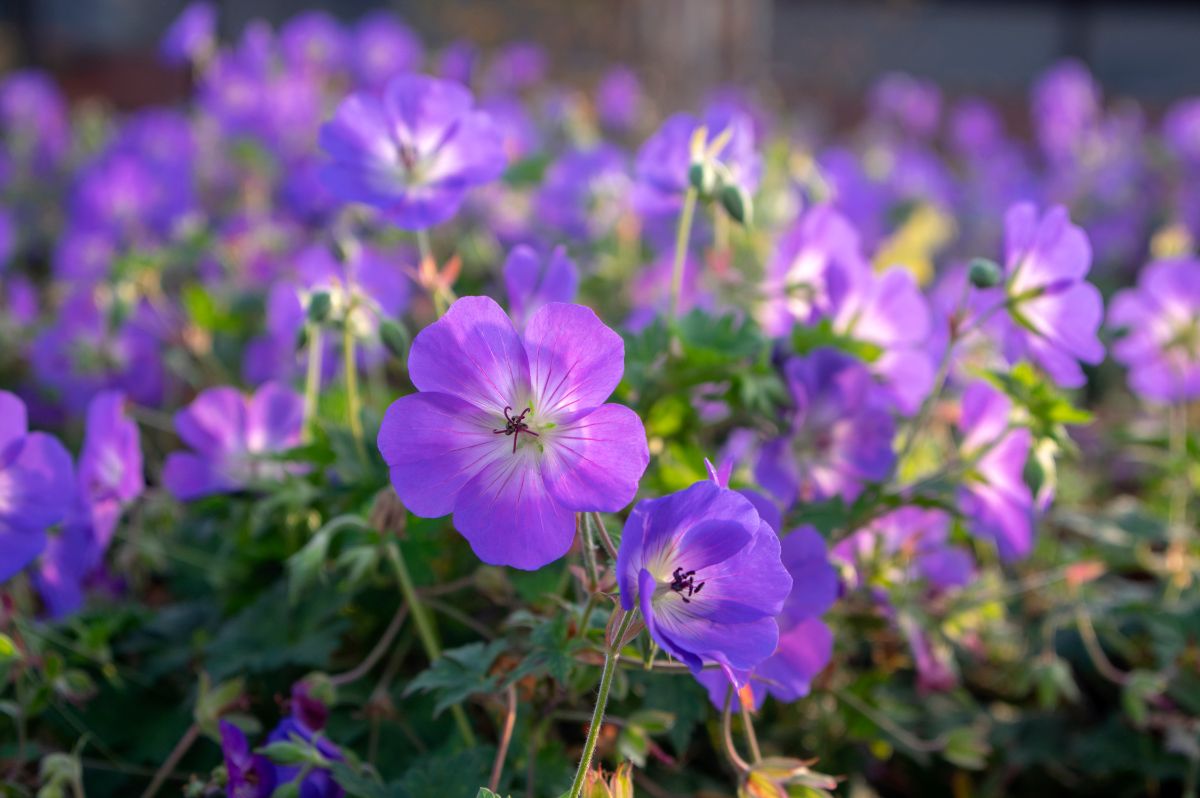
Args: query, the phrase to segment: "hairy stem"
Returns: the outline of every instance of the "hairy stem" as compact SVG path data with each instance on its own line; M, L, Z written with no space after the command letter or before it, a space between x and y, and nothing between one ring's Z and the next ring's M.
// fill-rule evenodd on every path
M734 693L734 689L731 683L727 689L726 697L722 714L722 734L725 752L735 769L742 773L750 771L750 765L740 755L733 740L731 719L732 713L732 704Z
M305 384L303 425L302 430L306 441L311 440L317 416L321 377L323 348L323 332L321 326L313 324L309 329Z
M596 702L580 762L571 788L568 794L569 798L580 798L586 776L590 768L604 716L613 678L616 671L623 639L637 615L635 610L625 615L607 651Z
M350 322L350 318L355 306L352 298L348 305L342 328L342 338L343 360L350 430L354 439L359 458L366 462L367 456L361 422L361 410L358 389L358 378L353 331Z
M684 265L686 257L697 199L697 191L693 188L689 187L686 194L678 225L675 246L668 317L668 323L673 324L678 312L682 290Z
M517 711L517 699L514 685L509 685L506 691L506 709L502 731L498 743L496 755L489 780L489 789L494 793L498 790L503 767L511 741L515 724Z

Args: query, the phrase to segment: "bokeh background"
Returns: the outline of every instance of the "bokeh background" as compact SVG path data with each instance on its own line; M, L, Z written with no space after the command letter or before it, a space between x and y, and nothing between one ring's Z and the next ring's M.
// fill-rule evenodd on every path
M864 90L882 73L898 69L936 80L948 92L981 94L999 102L1019 122L1031 80L1056 59L1073 55L1088 64L1110 97L1136 97L1152 115L1174 99L1200 89L1200 3L1139 0L1121 2L956 0L943 2L847 0L333 0L219 0L221 35L227 41L255 17L278 24L301 10L319 8L348 20L380 6L399 11L433 48L462 37L486 47L525 38L548 48L557 80L586 84L614 60L635 67L653 98L666 108L682 107L722 82L755 88L789 104L808 103L836 121L856 113ZM154 54L158 38L183 7L185 0L4 0L0 5L0 68L34 64L54 71L72 99L101 97L121 109L184 96L187 76L164 69Z

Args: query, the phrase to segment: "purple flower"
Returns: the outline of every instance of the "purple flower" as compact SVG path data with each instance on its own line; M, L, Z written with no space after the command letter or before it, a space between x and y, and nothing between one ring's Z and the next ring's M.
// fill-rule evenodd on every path
M518 329L523 329L534 313L549 303L571 303L575 298L579 280L577 268L574 263L567 255L564 247L556 247L544 262L542 257L529 246L519 245L512 250L505 262L503 273L512 319Z
M438 59L438 68L437 73L444 78L467 86L471 85L479 57L478 48L468 40L457 40L449 43L441 52Z
M161 39L158 52L165 63L175 66L180 66L201 61L211 53L216 45L217 9L214 3L202 0L188 4L172 23Z
M1031 102L1031 115L1039 142L1045 155L1051 160L1069 159L1077 154L1083 139L1092 131L1102 112L1100 88L1086 67L1077 61L1068 60L1059 63L1044 73L1033 87Z
M682 491L637 504L625 525L618 554L617 575L623 609L640 609L652 639L669 654L699 673L706 663L717 663L729 678L741 685L747 673L776 651L780 632L775 620L792 588L792 579L781 560L778 537L745 497L708 481L701 481Z
M1160 403L1186 402L1200 398L1200 260L1192 259L1161 260L1150 264L1139 275L1137 287L1121 291L1112 300L1108 321L1110 326L1125 328L1125 335L1112 347L1114 358L1128 367L1130 387L1142 397Z
M768 693L784 703L794 701L808 694L812 680L825 668L832 656L833 634L819 617L832 606L839 593L837 574L828 559L824 540L814 528L805 526L792 531L781 543L781 561L792 578L792 587L778 618L779 638L775 652L747 674L756 709ZM707 689L714 706L723 706L731 680L720 670L705 670L696 677Z
M892 73L881 78L871 91L869 103L874 113L881 118L894 124L907 134L920 138L927 138L936 133L940 120L942 99L940 91L936 84L904 73Z
M763 444L754 472L759 483L787 507L798 501L819 501L839 496L849 502L859 495L865 482L881 480L888 475L895 457L892 447L895 426L885 397L864 364L841 352L823 347L802 358L789 358L783 369L795 408L789 433Z
M830 205L818 205L806 212L779 240L767 264L765 290L768 298L762 312L763 327L772 335L785 335L795 323L812 324L824 318L832 317L852 286L866 282L870 266L863 255L858 235L852 225Z
M654 135L644 143L637 156L634 201L640 212L649 215L673 214L678 211L689 185L689 169L694 161L705 161L722 173L726 183L739 186L752 194L757 188L762 169L761 159L755 147L752 121L744 114L721 108L713 108L702 120L684 112L669 117ZM702 126L706 127L705 152L693 152L694 133ZM728 140L715 152L709 152L716 140L728 132Z
M219 726L221 737L221 747L227 774L227 798L268 798L274 791L277 784L274 765L262 755L253 753L245 735L238 727L227 721L221 719Z
M854 567L859 582L865 582L866 568L880 557L898 557L907 567L907 576L925 580L931 587L941 590L967 585L975 573L969 552L948 542L951 519L944 511L914 507L904 507L878 518L865 528L857 531L838 543L833 550L833 556Z
M1070 222L1066 208L1055 206L1039 217L1033 204L1022 203L1011 208L1005 217L1006 282L1003 289L992 289L997 304L1003 302L1008 313L997 321L1004 356L1011 364L1027 356L1044 369L1056 383L1065 387L1078 387L1084 384L1085 376L1077 360L1094 365L1104 358L1104 349L1096 335L1103 318L1103 300L1097 288L1084 280L1091 266L1091 248L1084 232Z
M594 240L611 232L626 209L630 181L627 173L625 153L610 145L602 144L592 149L570 151L554 162L548 169L537 196L537 207L540 220L548 226L570 237L581 240Z
M47 544L47 529L62 521L74 495L74 474L70 455L57 439L45 433L28 432L25 405L16 395L0 390L0 583L7 581L22 570L43 552Z
M308 70L318 74L328 74L344 67L350 51L350 39L342 26L333 16L321 11L306 11L293 17L281 27L279 35L279 49L286 66L296 70Z
M66 154L71 140L67 103L57 86L47 74L36 70L21 70L7 74L0 85L0 128L4 131L7 154L18 164L31 168L36 175L55 168Z
M643 101L641 85L635 73L626 66L616 66L609 69L601 78L596 88L595 104L600 123L606 129L621 132L630 130L636 123Z
M632 306L630 315L623 327L632 332L639 332L647 327L659 316L665 316L669 308L673 266L673 255L666 251L635 276L631 284ZM694 257L686 255L683 266L683 277L677 312L681 317L696 308L711 310L715 303L712 296L700 285L701 265Z
M548 59L545 51L540 45L530 42L515 42L504 47L493 56L484 79L484 83L489 93L506 94L519 92L532 87L544 81L548 68Z
M1162 135L1164 142L1173 155L1187 166L1193 169L1200 165L1200 97L1190 97L1177 102L1169 109L1162 122Z
M620 511L633 497L649 458L643 425L635 413L622 405L604 404L623 374L624 342L586 307L557 303L546 304L529 318L522 337L493 299L467 296L455 302L445 316L416 335L409 358L410 376L419 393L399 398L387 411L377 440L397 494L412 513L425 518L454 514L454 525L466 538L482 561L534 570L563 556L573 541L575 511Z
M974 382L964 392L959 426L963 436L960 456L972 464L959 494L960 507L969 520L968 529L975 535L994 542L1002 559L1009 561L1025 556L1032 547L1034 506L1032 492L1024 480L1024 470L1031 446L1030 430L1010 428L1011 400L984 382Z
M322 173L326 184L334 194L347 201L362 202L377 207L390 221L405 229L424 229L453 217L471 187L493 181L506 167L500 135L487 115L474 109L470 92L461 85L420 75L401 75L388 82L381 98L365 93L355 93L341 103L333 119L320 130L321 147L330 158Z
M910 272L902 267L895 267L879 275L866 271L860 272L853 288L847 293L834 321L834 331L878 348L878 354L867 366L882 382L899 410L906 414L914 414L932 388L936 370L927 346L931 330L931 315L928 303Z
M205 390L175 416L175 428L180 437L193 451L170 453L164 464L163 483L179 500L188 501L215 494L235 492L265 481L277 480L290 470L286 464L271 458L299 444L303 417L303 399L295 391L276 383L266 383L251 397L230 386Z
M357 79L362 88L381 90L391 78L398 74L418 71L424 59L424 47L419 37L393 13L386 11L376 11L365 16L355 25L351 57Z

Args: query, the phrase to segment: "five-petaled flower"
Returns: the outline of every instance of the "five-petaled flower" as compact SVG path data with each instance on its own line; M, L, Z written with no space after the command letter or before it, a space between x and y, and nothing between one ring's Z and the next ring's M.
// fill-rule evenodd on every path
M466 537L476 554L487 563L534 570L565 555L573 540L575 511L619 511L632 500L649 457L644 429L638 416L626 406L605 403L622 376L624 365L623 341L586 307L554 302L542 306L529 318L522 336L494 300L486 297L464 297L414 339L408 366L417 393L402 397L389 407L378 436L378 447L389 467L394 488L411 513L427 518L453 513L454 526Z

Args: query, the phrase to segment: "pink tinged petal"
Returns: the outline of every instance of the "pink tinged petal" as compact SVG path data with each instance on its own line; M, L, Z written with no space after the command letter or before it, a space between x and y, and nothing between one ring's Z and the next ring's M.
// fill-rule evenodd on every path
M833 649L833 635L827 625L814 617L800 622L781 632L776 652L755 669L754 680L764 682L769 692L777 699L788 702L797 700L809 694L811 683L831 661Z
M422 330L414 340L409 359L410 377L420 391L450 394L492 413L501 421L503 408L510 405L518 413L525 408L520 406L530 394L529 381L529 362L523 345L511 321L495 301L487 297L471 296L458 299L440 320Z
M625 507L636 494L639 482L650 459L644 428L638 415L623 405L606 404L583 417L553 430L542 430L544 448L542 474L549 492L564 506L575 511L592 511L615 512Z
M1055 346L1072 356L1091 364L1099 363L1104 358L1104 347L1095 336L1103 318L1103 301L1098 289L1090 283L1078 283L1065 292L1044 295L1022 303L1019 311L1039 333Z
M278 383L270 382L261 386L249 402L247 410L247 449L252 452L278 452L299 444L303 422L303 396L290 388Z
M1010 401L1003 393L984 382L978 381L970 384L964 391L961 403L960 427L964 433L963 450L969 452L975 450L997 439L1007 427L1012 406Z
M902 413L908 415L914 414L932 389L935 377L935 369L933 361L927 351L916 349L886 351L871 367L872 371L882 377L887 384L888 391L898 410Z
M192 403L175 415L175 426L180 438L193 450L206 455L215 455L244 450L246 437L246 399L237 389L230 387L219 387L202 391Z
M529 320L524 336L536 414L561 417L599 406L606 401L619 382L624 372L624 345L619 335L605 325L589 307L561 303L549 303L538 310Z
M22 400L10 392L6 391L0 391L0 461L2 461L4 451L14 442L25 436L28 430L26 409Z
M929 336L931 324L929 306L910 272L902 268L894 268L881 275L867 291L868 297L852 324L852 331L855 337L887 347L894 347L898 344L919 344Z
M481 560L491 565L506 565L526 570L534 570L563 557L574 540L574 513L559 503L547 490L535 458L528 448L521 448L516 455L494 459L461 488L454 510L454 524Z
M378 436L378 448L390 470L391 482L401 500L410 511L421 517L439 517L453 512L461 488L493 460L507 456L512 457L509 437L494 434L490 416L462 399L444 393L428 392L408 395L397 400L387 409Z

